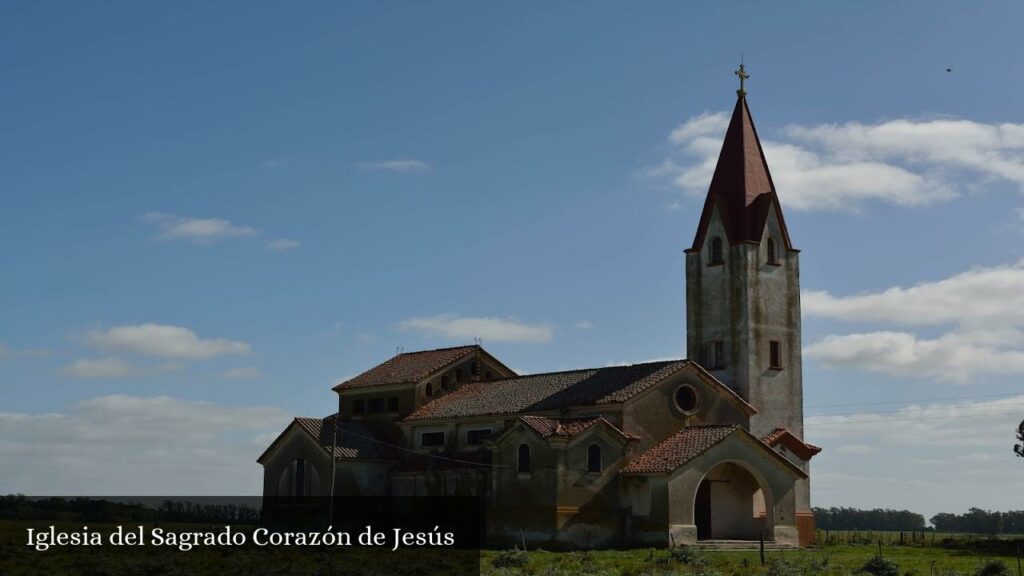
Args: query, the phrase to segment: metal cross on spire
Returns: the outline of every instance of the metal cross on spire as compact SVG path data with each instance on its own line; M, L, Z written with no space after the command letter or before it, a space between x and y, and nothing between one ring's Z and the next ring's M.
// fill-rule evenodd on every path
M743 96L746 94L745 85L745 80L749 78L749 74L745 72L745 67L743 63L741 63L739 69L734 72L740 79L740 87L737 93L739 96Z

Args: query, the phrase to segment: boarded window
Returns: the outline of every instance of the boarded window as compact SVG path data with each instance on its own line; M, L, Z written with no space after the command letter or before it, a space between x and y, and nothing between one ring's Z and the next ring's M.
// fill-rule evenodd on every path
M387 410L390 412L397 412L399 409L399 401L398 397L389 397L387 401Z
M490 429L467 430L467 445L479 445L483 443L483 441L491 437L493 433Z
M717 370L725 368L724 342L720 340L715 340L708 343L704 352L704 367L710 370Z
M445 432L425 432L421 434L421 447L439 447L445 445Z
M353 401L352 405L352 409L354 414L364 414L364 400L358 399Z
M770 264L778 264L778 258L776 244L773 238L768 238L766 247L767 251L767 262Z
M718 265L723 264L723 244L721 238L716 237L711 240L709 251L709 265Z
M517 473L529 473L531 469L530 456L530 447L526 444L520 444L517 451Z
M770 368L780 369L782 368L781 347L781 343L778 341L770 341Z
M306 461L300 457L294 461L294 476L295 481L294 486L294 495L299 498L305 497L306 471Z
M588 447L587 458L587 471L591 473L596 473L602 471L602 455L600 446L596 444L592 444Z

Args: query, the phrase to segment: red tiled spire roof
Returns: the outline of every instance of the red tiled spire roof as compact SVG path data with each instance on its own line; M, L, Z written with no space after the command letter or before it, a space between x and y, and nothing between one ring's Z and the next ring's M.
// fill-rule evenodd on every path
M770 210L776 211L786 248L793 249L783 218L773 182L754 125L746 100L745 92L740 92L725 136L719 158L710 186L692 248L697 251L702 247L713 210L717 206L721 214L729 242L733 244L749 241L760 242Z

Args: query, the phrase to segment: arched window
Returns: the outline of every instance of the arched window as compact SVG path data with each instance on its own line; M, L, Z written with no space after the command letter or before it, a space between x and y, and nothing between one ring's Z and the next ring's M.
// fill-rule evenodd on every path
M716 237L711 240L709 251L709 256L710 258L709 265L718 265L723 264L723 247L721 238Z
M520 444L517 451L517 473L529 473L531 469L530 462L530 447L526 444Z
M769 237L767 240L767 260L768 264L778 264L778 258L775 240Z
M433 387L431 383L427 383L424 390L426 396L431 397L433 393Z
M587 456L587 471L593 473L599 473L602 469L602 455L600 446L596 444L592 444L588 447Z

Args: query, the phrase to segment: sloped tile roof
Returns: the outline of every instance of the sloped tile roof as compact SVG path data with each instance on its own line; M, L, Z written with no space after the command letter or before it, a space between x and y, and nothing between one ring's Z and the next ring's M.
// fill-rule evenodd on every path
M786 428L777 428L761 440L766 444L772 447L781 444L799 457L804 460L808 460L823 450L819 447L805 442L793 434Z
M397 458L398 452L396 446L399 442L399 438L394 438L363 422L351 421L338 421L337 445L334 445L333 426L336 414L323 419L298 417L294 418L293 424L305 432L329 454L333 446L335 460L352 459L380 459L389 460ZM267 449L257 461L262 462L283 438L291 424Z
M714 208L719 209L728 240L733 244L747 241L760 242L770 211L775 210L786 249L793 249L774 185L767 164L745 97L741 95L738 99L726 132L691 250L700 250L703 245Z
M688 426L652 447L632 460L621 472L627 474L669 473L673 471L701 454L742 427L738 425Z
M337 385L333 389L337 391L344 389L362 388L366 387L419 381L433 373L455 363L482 348L476 344L449 348L403 353L395 356L363 373Z
M626 433L601 416L585 418L568 418L558 419L539 416L520 416L521 421L543 437L556 436L573 437L587 430L597 424L602 424L624 437L629 438L637 437Z
M523 412L556 410L572 406L598 405L623 402L686 366L690 361L679 360L531 375L483 382L469 383L427 404L408 416L406 420L413 420L491 415L515 414Z

